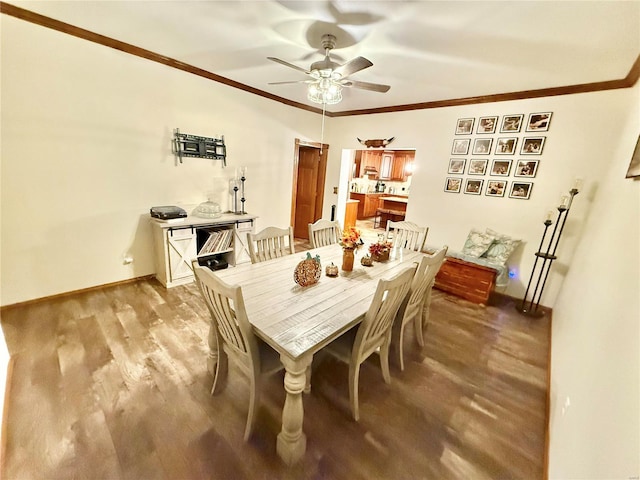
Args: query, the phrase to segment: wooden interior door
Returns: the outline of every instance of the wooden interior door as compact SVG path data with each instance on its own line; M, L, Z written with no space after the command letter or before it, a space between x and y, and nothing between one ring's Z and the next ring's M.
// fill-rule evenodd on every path
M327 153L328 146L324 146L321 153L320 144L310 143L302 143L297 139L294 166L294 176L292 208L292 223L294 230L294 234L296 238L308 239L308 224L316 221L322 216Z

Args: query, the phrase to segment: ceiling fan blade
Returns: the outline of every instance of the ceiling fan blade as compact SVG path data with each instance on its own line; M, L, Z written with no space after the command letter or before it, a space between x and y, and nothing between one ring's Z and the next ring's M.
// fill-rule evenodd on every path
M290 84L307 83L311 83L315 81L316 80L300 80L298 81L287 81L273 82L269 82L268 85L273 85Z
M302 72L306 74L310 74L311 73L307 70L303 68L293 64L277 58L273 57L267 57L267 59L288 67Z
M383 93L389 91L390 87L389 85L379 84L367 82L348 80L340 83L346 87L350 87Z
M374 64L367 59L363 57L357 57L336 68L334 71L340 74L344 78L352 74L372 66Z

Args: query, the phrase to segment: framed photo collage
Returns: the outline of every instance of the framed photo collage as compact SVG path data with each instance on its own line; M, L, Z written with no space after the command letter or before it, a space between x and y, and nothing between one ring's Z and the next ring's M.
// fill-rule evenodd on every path
M540 133L549 131L552 112L507 115L501 116L486 116L477 118L461 118L457 121L445 185L445 192L492 196L522 199L529 199L533 188L533 180L536 176L547 136Z

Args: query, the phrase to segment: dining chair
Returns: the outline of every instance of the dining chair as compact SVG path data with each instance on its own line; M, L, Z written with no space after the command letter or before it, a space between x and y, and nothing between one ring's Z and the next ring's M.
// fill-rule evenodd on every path
M326 352L343 362L349 364L349 395L351 411L354 419L359 421L359 413L358 390L360 366L369 356L375 352L379 353L382 373L385 383L390 383L389 360L389 350L391 338L391 329L396 313L406 299L416 267L414 266L403 269L400 273L388 280L383 279L379 280L373 299L368 310L359 326L348 331L325 347Z
M331 221L324 219L320 219L313 223L308 223L309 238L312 248L317 248L338 243L340 239L342 230L338 221Z
M249 251L252 263L257 263L276 258L295 253L293 235L293 229L290 225L288 228L268 227L255 234L247 233Z
M262 379L279 371L284 368L276 351L255 336L247 316L241 287L227 284L218 278L210 269L194 264L194 270L197 284L211 315L210 328L215 331L218 347L218 358L211 394L219 393L226 378L229 357L248 378L250 390L249 410L244 435L245 442L250 438L255 423L261 392Z
M428 319L431 296L431 290L435 281L435 277L444 261L448 247L446 245L431 255L424 255L419 264L412 281L407 302L403 303L397 313L392 329L392 341L400 368L404 371L403 347L404 331L407 324L413 321L416 338L420 346L424 346L423 329Z
M412 222L404 221L388 221L386 227L386 237L389 241L391 238L395 248L396 247L405 248L417 251L421 251L424 245L428 231L428 227L421 227Z

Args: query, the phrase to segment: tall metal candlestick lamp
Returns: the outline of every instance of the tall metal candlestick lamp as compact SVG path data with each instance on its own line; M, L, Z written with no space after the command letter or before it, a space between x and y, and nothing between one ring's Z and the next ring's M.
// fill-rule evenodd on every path
M537 317L541 317L545 315L545 310L538 310L539 305L544 289L553 261L557 259L555 254L574 198L579 192L582 186L582 178L577 178L572 189L568 191L569 195L563 195L559 206L557 207L558 213L554 228L547 244L546 250L544 249L545 239L548 229L553 223L552 218L553 212L549 211L544 222L544 229L538 250L535 254L536 256L530 278L522 302L516 304L516 309L521 313L528 316ZM535 277L535 285L530 300L528 300L528 295L534 282Z
M241 167L241 200L242 206L241 213L244 214L246 213L245 208L245 184L246 178L247 168L248 167L245 166Z

